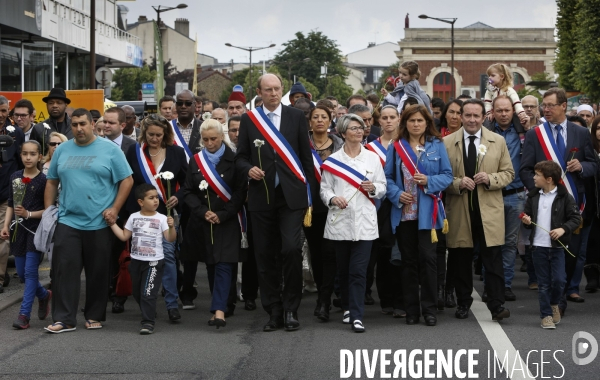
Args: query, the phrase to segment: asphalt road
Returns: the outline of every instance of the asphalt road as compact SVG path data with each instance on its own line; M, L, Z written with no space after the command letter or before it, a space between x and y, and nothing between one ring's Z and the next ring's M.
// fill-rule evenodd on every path
M315 294L305 295L299 313L301 329L294 332L278 331L264 334L261 327L268 319L261 309L251 312L243 310L243 303L239 303L234 316L227 319L227 326L219 330L207 326L210 297L204 270L198 270L199 294L194 311L181 310L182 322L170 324L162 298L159 303L155 334L148 336L139 335L139 313L132 297L127 301L123 315L109 314L102 330L84 330L82 314L76 332L50 335L42 330L48 323L32 318L30 330L14 331L11 326L18 313L18 304L0 312L0 379L15 379L338 379L342 374L340 366L341 350L368 350L368 364L377 350L392 350L386 358L392 363L381 372L381 361L376 361L373 376L367 374L368 367L361 358L360 377L354 369L349 378L381 378L387 373L394 375L394 351L399 361L404 351L406 366L397 368L402 379L402 367L406 370L403 378L419 378L418 364L425 364L435 378L459 378L469 365L467 358L470 352L477 363L471 362L473 375L479 378L517 379L526 378L600 379L600 358L587 365L576 365L572 358L572 338L577 331L585 331L600 341L600 294L582 294L587 300L582 304L570 304L565 317L556 330L543 330L540 326L537 292L526 288L526 274L517 271L513 288L518 300L507 304L513 315L500 323L493 322L484 305L476 300L471 316L465 320L455 319L453 310L439 311L437 327L407 326L404 320L382 315L378 306L367 306L364 321L367 331L363 334L353 333L348 325L341 324L342 312L333 310L329 324L318 322L312 314L316 298ZM446 355L451 350L454 359L461 350L472 350L457 359L458 371L435 373ZM501 371L493 364L493 349L500 349L497 354L501 361L510 350L513 356L507 361L509 372ZM514 353L516 349L533 377L526 377L523 371L511 369L522 361L514 361ZM418 350L444 350L434 353L430 368ZM476 291L481 294L483 283L476 281ZM410 353L418 360L411 366ZM490 354L492 363L487 363Z

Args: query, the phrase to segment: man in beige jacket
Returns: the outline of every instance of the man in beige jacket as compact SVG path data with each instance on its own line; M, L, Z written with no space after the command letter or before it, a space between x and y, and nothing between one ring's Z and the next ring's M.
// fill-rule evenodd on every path
M479 242L479 251L485 271L485 286L488 296L487 305L492 314L493 320L500 320L510 316L509 310L503 307L504 301L504 276L501 247L504 243L504 208L502 189L513 181L515 174L504 138L482 127L485 111L484 103L477 99L467 99L462 106L462 117L463 127L444 139L454 176L454 182L446 189L446 209L450 230L446 238L449 251L449 261L453 260L455 271L454 276L458 307L455 316L460 319L467 319L472 302L473 278L472 267L475 242Z

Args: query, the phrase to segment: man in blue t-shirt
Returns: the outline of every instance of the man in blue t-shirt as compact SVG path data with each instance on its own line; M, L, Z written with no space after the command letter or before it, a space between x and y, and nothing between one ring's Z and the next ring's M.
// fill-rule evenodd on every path
M45 204L46 208L54 204L60 186L58 222L55 232L54 239L55 243L52 262L53 282L52 314L54 323L44 329L53 333L75 330L80 286L80 273L84 268L86 277L85 328L90 329L102 328L101 321L105 321L106 307L108 299L110 257L113 235L109 226L115 223L117 216L133 185L132 171L119 147L110 141L96 137L93 132L92 116L88 110L80 108L73 111L71 123L74 139L60 145L55 151L47 177L48 179L45 194Z

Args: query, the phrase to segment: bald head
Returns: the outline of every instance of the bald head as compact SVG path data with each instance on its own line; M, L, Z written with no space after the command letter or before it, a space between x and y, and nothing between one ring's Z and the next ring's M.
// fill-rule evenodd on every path
M539 117L539 102L536 97L531 95L527 95L522 98L521 101L523 107L526 113L530 120L529 125L537 125Z
M184 95L186 96L183 96L186 99L194 99L195 102L195 97L194 93L191 90L185 89L181 91L176 95L176 100L181 100L179 99L183 97L181 96Z
M227 114L225 110L221 108L216 108L218 109L213 110L211 118L214 119L215 119L221 123L221 124L225 124L227 121Z

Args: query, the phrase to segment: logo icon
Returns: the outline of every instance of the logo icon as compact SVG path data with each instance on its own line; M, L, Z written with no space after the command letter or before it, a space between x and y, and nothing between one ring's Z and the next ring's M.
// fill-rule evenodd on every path
M589 364L597 357L598 353L598 343L596 339L589 333L583 331L579 331L573 335L572 342L572 358L575 364L581 366Z

